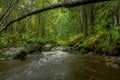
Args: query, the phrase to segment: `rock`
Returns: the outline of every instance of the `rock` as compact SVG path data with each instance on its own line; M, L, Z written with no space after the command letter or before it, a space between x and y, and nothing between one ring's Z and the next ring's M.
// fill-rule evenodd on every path
M53 45L51 44L47 44L43 46L43 51L50 51L53 47Z
M120 60L117 60L113 61L111 65L114 67L120 67Z
M35 51L41 52L43 47L42 46L42 45L35 43L31 43L33 44L29 44L24 47L12 47L8 49L5 49L4 53L2 53L4 56L6 61L7 60L16 59L20 58L21 59L25 59L27 55L27 54L37 52ZM1 57L0 60L3 60ZM48 47L48 46L47 45L47 47Z
M39 44L34 44L36 43L32 44L28 44L26 47L26 50L28 54L31 53L38 51L41 52L42 50L42 46Z
M23 51L19 51L21 52L15 56L17 57L14 58L19 59L17 58L22 59L26 59L27 54L26 51L22 50Z
M4 58L0 58L1 61L2 59L2 61L6 59Z
M69 53L73 52L74 54L73 50L74 51L72 47L62 46L56 46L58 47L54 47L50 50L52 51L56 51L59 50L67 52L71 52Z
M6 60L10 60L16 58L16 56L17 56L22 53L20 52L22 51L26 52L25 47L20 47L16 48L12 47L10 48L3 53L3 55L5 55Z

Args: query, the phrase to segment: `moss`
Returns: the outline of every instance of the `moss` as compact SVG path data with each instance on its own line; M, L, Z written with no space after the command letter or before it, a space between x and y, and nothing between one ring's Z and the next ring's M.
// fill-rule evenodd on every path
M89 52L93 51L91 52L103 54L114 55L118 55L118 54L120 55L119 51L120 47L120 42L119 38L120 38L118 30L114 27L115 28L110 28L109 30L107 29L106 29L102 30L104 29L99 29L98 32L88 36L86 38L82 38L82 40L79 36L78 38L80 38L76 40L75 38L71 43L75 42L73 46L78 47L78 48L81 53Z

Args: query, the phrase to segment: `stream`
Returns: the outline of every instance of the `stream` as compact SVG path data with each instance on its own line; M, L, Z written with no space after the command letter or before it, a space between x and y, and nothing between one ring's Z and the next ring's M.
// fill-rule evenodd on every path
M103 58L101 57L96 57L88 54L86 55L78 54L74 54L67 52L63 51L64 48L62 47L57 47L49 51L41 52L41 53L33 55L28 55L27 59L25 60L19 60L4 61L0 61L0 80L120 80L120 68L115 68L109 65L106 65Z

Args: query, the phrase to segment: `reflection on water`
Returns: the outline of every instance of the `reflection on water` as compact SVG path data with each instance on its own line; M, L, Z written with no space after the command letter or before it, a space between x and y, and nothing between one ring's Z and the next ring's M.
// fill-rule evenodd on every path
M94 56L86 55L82 56L84 55L73 54L69 54L66 52L60 51L62 50L59 50L55 51L43 52L38 56L31 56L33 57L29 59L23 62L22 62L18 60L6 62L0 62L0 65L5 67L7 68L0 67L0 80L120 80L120 69L118 68L114 68L110 66L105 65L105 64L102 58L95 58ZM14 69L10 69L13 68L14 66ZM15 66L16 65L18 66Z

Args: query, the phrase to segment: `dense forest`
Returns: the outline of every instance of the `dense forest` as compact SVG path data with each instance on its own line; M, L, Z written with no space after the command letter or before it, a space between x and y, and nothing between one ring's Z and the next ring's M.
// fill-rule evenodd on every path
M0 52L1 56L4 49L4 48L8 48L12 46L18 46L25 45L29 43L55 43L61 45L65 45L77 47L78 50L83 53L93 51L96 53L118 55L120 46L120 39L119 41L120 35L120 10L120 1L110 1L99 3L73 7L66 6L64 7L46 11L35 15L29 16L21 20L16 21L16 23L10 24L8 28L3 31L4 27L9 24L12 20L16 19L21 16L35 10L44 8L45 7L54 4L65 2L70 2L70 0L68 1L64 0L0 0L0 27L1 31L0 36Z
M0 80L120 80L120 22L120 0L0 0Z

